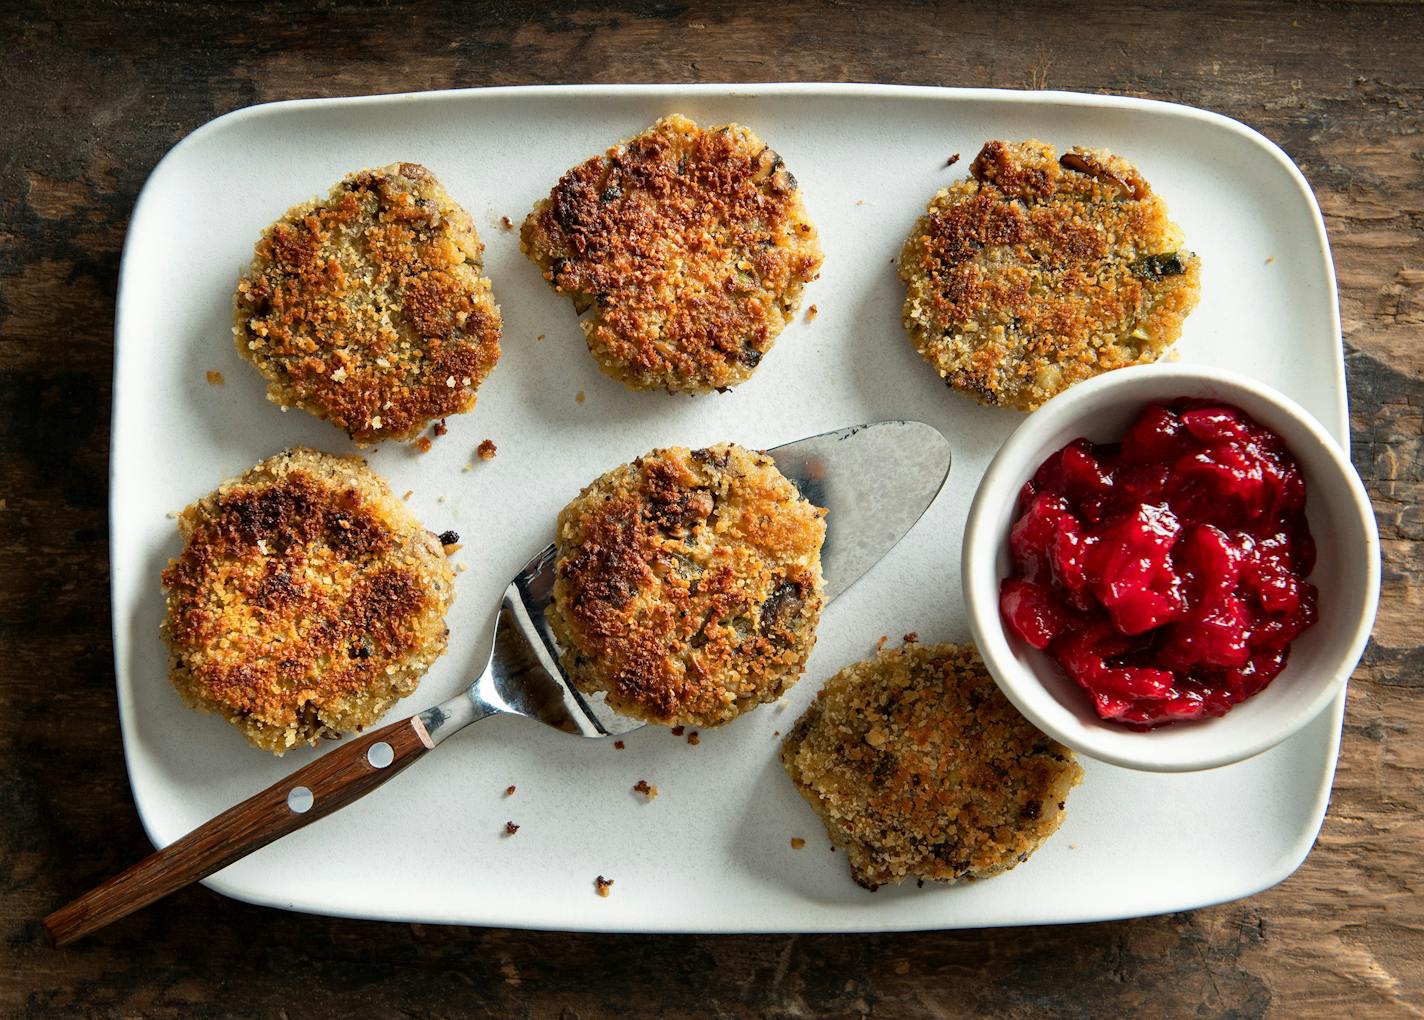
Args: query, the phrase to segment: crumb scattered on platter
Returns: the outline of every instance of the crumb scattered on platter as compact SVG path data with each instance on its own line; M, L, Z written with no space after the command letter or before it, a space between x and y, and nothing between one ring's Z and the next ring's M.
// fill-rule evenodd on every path
M208 370L206 373L206 380L209 385L214 386L221 386L225 384L225 378L222 372L215 370Z
M614 883L614 880L606 878L602 875L598 875L594 881L595 891L600 897L607 898L611 887Z

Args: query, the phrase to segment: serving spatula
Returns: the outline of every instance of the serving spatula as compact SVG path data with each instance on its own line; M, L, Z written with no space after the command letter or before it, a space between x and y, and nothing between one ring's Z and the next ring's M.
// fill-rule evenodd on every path
M57 946L72 942L238 860L256 850L355 801L387 781L471 723L496 714L522 715L574 735L600 737L623 734L644 724L612 711L600 697L586 697L574 687L559 665L560 651L544 617L553 597L555 549L551 544L531 559L507 587L500 604L491 654L478 678L463 693L416 715L338 744L315 761L219 815L44 919L45 932ZM918 422L886 421L821 434L767 451L807 500L829 510L822 560L827 605L883 557L925 513L944 483L950 466L949 444L935 428Z

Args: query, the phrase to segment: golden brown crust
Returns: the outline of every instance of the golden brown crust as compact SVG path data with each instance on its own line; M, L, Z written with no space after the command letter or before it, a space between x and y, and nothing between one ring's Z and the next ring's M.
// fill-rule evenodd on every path
M377 721L397 700L412 693L426 669L444 650L448 632L443 618L454 597L453 575L437 537L424 530L407 508L361 459L295 448L270 458L183 511L178 522L186 547L162 572L168 607L162 631L171 652L171 680L189 706L223 714L255 745L279 754L295 744L356 731Z
M474 408L476 390L499 358L500 314L482 270L482 245L469 214L453 201L428 170L418 164L402 163L350 174L326 198L292 208L259 239L252 264L239 281L234 312L236 347L269 381L268 398L283 406L298 406L342 428L363 445L386 439L415 439L427 423Z
M777 155L747 128L734 124L703 129L682 116L672 114L635 137L571 169L527 217L521 232L521 247L558 291L570 295L579 314L592 310L582 323L588 347L605 373L636 389L698 392L730 387L748 378L796 312L804 284L816 278L823 256L794 179Z
M624 714L667 725L717 725L762 702L773 700L797 680L813 647L823 597L819 553L825 534L824 511L807 503L767 456L726 443L700 450L660 449L603 475L559 514L554 602L547 617L562 646L564 671L587 693L606 691L609 704Z
M855 881L869 888L914 877L954 882L997 875L1023 861L1060 826L1068 793L1082 775L1071 751L1039 732L1013 708L987 674L973 645L921 645L912 643L847 667L830 679L784 741L780 758L801 794L821 816L833 841L846 852Z
M1076 382L1110 369L1154 361L1180 337L1182 322L1199 300L1200 259L1183 249L1181 231L1167 217L1166 206L1132 165L1104 150L1072 149L1060 159L1052 147L1031 139L1021 143L987 142L970 167L971 177L938 193L904 245L899 272L907 287L903 321L917 349L950 385L970 393L984 403L1030 410Z

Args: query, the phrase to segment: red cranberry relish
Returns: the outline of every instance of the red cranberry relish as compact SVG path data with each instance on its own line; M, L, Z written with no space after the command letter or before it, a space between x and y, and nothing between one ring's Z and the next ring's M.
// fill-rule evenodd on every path
M1037 649L1045 649L1092 698L1100 716L1139 728L1223 714L1262 689L1285 667L1291 641L1317 620L1317 589L1305 579L1315 564L1315 547L1304 514L1306 492L1299 466L1278 437L1236 407L1192 398L1147 407L1119 444L1101 445L1079 438L1048 458L1019 493L1019 516L1009 534L1014 573L1001 583L1001 610L1012 629Z

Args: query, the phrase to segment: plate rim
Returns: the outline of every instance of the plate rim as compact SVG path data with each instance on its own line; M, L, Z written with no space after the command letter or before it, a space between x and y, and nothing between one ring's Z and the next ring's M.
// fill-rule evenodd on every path
M1098 93L847 82L748 82L744 83L550 84L488 86L271 101L235 109L209 120L179 139L153 167L139 192L125 232L116 290L107 512L111 547L116 530L117 436L121 434L126 294L131 273L132 238L146 220L164 175L189 147L239 122L313 108L354 108L414 102L437 103L513 96L647 98L710 96L745 99L770 96L894 98L915 101L965 101L1142 111L1207 124L1252 144L1288 175L1309 214L1317 235L1335 347L1330 383L1339 397L1325 426L1348 456L1350 449L1348 397L1337 278L1323 216L1314 193L1299 167L1273 140L1243 122L1217 112L1168 101ZM1323 770L1308 822L1273 867L1239 891L1148 911L1106 910L1043 920L1008 919L976 925L877 924L757 924L678 926L652 921L629 927L572 923L553 926L500 915L473 921L364 909L342 909L325 902L299 902L271 896L217 873L201 881L204 886L239 902L321 916L401 922L550 931L667 934L872 933L1102 922L1199 909L1254 896L1284 881L1301 866L1316 842L1326 814L1338 761L1349 682L1326 708L1330 723ZM127 630L116 611L120 595L111 551L109 588L115 687L126 773L139 821L151 845L159 846L135 769L133 699L126 695L124 660L129 646Z

